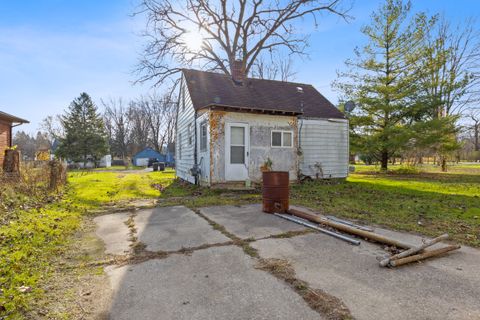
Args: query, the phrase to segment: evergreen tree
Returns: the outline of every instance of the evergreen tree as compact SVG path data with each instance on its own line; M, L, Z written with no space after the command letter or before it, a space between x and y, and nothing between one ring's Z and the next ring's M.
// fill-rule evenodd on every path
M368 44L361 48L355 50L356 59L346 61L347 71L338 75L345 80L338 81L333 84L342 91L345 99L356 101L357 107L355 113L350 116L350 121L355 123L358 135L357 144L361 146L361 152L372 156L380 162L382 170L387 170L389 159L406 147L413 134L412 123L426 111L424 106L418 103L418 80L420 76L416 64L422 52L423 39L431 22L422 14L417 14L411 22L409 13L411 5L409 1L405 4L400 0L388 0L378 10L372 14L370 24L362 28L362 33L368 38Z
M97 112L97 108L87 93L82 93L79 97L72 101L67 112L61 118L61 124L66 135L60 139L60 143L56 153L58 156L78 162L82 162L85 164L90 156L95 162L108 152L108 145L102 117Z

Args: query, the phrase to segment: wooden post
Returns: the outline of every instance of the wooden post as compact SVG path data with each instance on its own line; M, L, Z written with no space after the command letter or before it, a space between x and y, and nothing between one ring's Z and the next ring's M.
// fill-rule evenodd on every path
M49 163L50 170L50 174L49 189L52 190L58 190L59 186L63 185L66 181L66 171L64 165L58 160L51 160Z
M443 234L443 235L428 241L417 247L414 247L408 250L402 252L398 254L385 259L380 262L380 266L384 267L388 265L393 260L395 260L413 255L432 245L448 238L450 236L447 234Z
M370 240L404 249L408 249L412 248L412 245L404 243L400 241L393 239L371 232L362 230L332 221L299 210L293 209L289 209L288 213L301 218L321 224L329 226L341 231L359 236Z
M403 265L409 263L426 259L432 257L436 256L455 250L460 249L461 245L453 245L445 247L429 251L425 251L424 253L419 254L391 261L389 265L392 267L395 267Z

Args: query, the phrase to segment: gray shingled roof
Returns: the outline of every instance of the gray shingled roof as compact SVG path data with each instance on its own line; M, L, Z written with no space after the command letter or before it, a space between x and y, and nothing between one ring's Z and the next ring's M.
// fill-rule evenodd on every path
M208 107L220 106L254 110L287 112L301 115L308 118L332 118L345 119L344 114L340 111L311 85L307 84L250 78L247 78L241 86L233 82L230 76L224 74L200 71L189 69L183 69L183 73L191 96L194 108L197 110ZM298 87L302 88L303 93L299 93Z

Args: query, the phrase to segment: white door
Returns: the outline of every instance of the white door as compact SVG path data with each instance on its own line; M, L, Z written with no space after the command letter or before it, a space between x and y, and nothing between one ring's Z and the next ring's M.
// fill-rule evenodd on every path
M226 125L225 166L225 179L228 181L244 181L248 179L248 168L249 146L249 128L248 124L238 123L227 123Z

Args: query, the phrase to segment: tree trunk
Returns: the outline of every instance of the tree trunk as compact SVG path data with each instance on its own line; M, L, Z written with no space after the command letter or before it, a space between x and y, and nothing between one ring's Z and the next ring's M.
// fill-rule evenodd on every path
M475 147L475 151L480 151L480 147L479 134L480 124L476 124L474 127L474 135Z
M352 164L356 164L355 158L355 154L352 154L352 152L349 156L349 163Z
M384 150L383 150L381 154L381 170L383 171L387 171L388 167L388 151Z
M442 156L440 162L441 160L441 171L443 172L447 172L447 161L445 156Z

